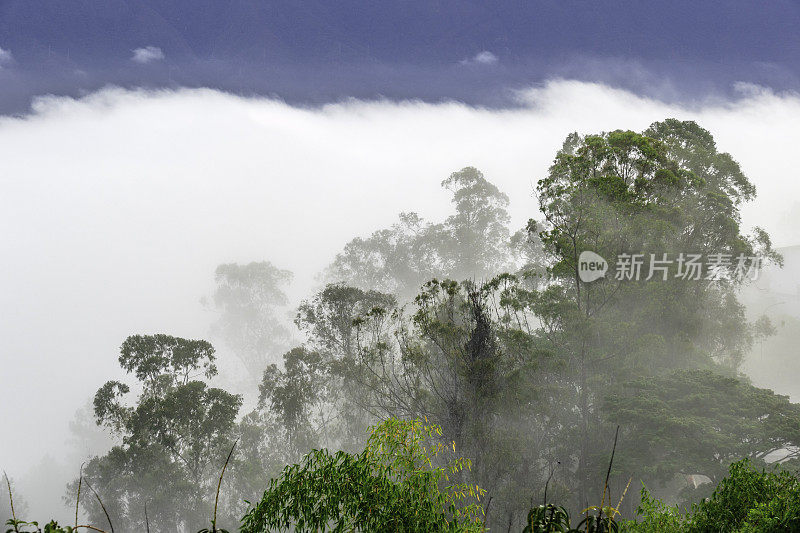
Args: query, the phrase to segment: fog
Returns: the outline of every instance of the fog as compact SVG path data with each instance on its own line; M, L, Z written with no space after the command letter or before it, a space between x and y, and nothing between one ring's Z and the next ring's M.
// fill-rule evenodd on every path
M539 215L532 187L544 174L566 135L628 128L639 131L665 116L696 121L713 134L720 150L730 152L759 190L757 199L742 208L744 226L760 225L769 231L777 247L800 244L800 182L796 175L796 128L800 120L800 95L741 85L736 99L711 99L684 105L668 104L602 85L564 80L554 80L518 93L518 107L502 110L477 108L454 102L345 101L318 107L297 107L270 98L247 98L210 90L132 91L111 88L77 99L46 96L35 100L28 115L0 118L0 251L0 368L2 372L0 463L19 483L48 456L63 462L69 437L68 424L102 383L118 375L118 348L127 335L163 332L189 338L208 338L213 315L199 301L213 290L213 271L219 263L267 260L296 274L289 295L295 305L321 283L317 275L351 238L392 224L400 211L414 211L426 218L439 219L450 213L449 196L439 185L450 173L468 165L477 167L509 197L514 228ZM63 489L45 498L27 494L34 515L66 516L58 501ZM238 371L235 360L219 345L223 383ZM799 390L781 390L786 384L761 383L798 399ZM73 478L80 464L63 465ZM62 488L68 478L51 480Z

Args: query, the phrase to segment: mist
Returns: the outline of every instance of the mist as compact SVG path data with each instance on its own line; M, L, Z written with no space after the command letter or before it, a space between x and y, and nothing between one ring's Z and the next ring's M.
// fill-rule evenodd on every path
M742 207L743 226L764 226L778 248L800 244L800 181L796 176L796 126L800 121L800 95L741 84L736 99L715 98L684 105L662 102L600 84L558 79L518 92L518 106L493 110L450 101L433 104L415 101L351 100L314 107L290 105L277 99L238 96L208 89L132 90L109 88L78 98L36 97L28 114L0 118L0 207L2 263L0 267L0 367L3 373L3 399L0 410L5 429L0 444L0 463L21 488L44 461L56 461L64 478L50 481L60 487L76 476L81 451L64 455L70 441L69 422L107 379L123 377L116 363L120 344L129 335L165 332L187 338L209 338L214 313L200 300L213 292L215 267L221 263L265 261L293 272L288 313L324 283L319 274L349 240L391 225L402 211L415 211L428 220L441 220L453 210L440 182L462 167L474 166L510 197L511 226L521 229L529 218L541 218L533 191L567 134L629 129L639 131L666 117L696 121L713 134L719 150L731 153L758 189L757 199ZM33 515L68 517L61 490L45 495L26 494ZM220 383L235 384L241 371L235 358L219 343ZM800 386L762 374L758 384L800 400Z

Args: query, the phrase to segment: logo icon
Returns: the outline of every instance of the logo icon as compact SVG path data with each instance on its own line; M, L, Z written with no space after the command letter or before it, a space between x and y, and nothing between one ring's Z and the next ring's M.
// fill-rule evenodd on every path
M595 252L589 251L582 251L578 260L578 271L580 280L587 283L604 277L608 269L608 264L606 260Z

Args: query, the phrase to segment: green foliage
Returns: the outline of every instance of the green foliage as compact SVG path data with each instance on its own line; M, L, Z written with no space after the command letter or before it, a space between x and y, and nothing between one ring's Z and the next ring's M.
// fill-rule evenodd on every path
M795 474L784 471L768 471L755 469L748 459L731 464L729 471L729 476L722 480L710 498L695 505L688 520L687 532L700 532L714 530L740 532L774 533L800 530L800 481Z
M242 398L195 379L197 373L209 378L216 374L214 348L207 341L183 339L166 335L137 336L127 338L120 350L120 366L139 379L141 392L134 405L123 403L124 395L130 391L130 386L119 382L107 382L95 395L94 404L97 423L107 425L122 441L114 447L104 456L91 459L83 469L84 483L88 482L101 494L110 515L127 529L144 529L144 510L146 505L155 531L168 531L187 526L196 526L201 517L210 515L209 507L215 485L216 469L230 445ZM106 512L94 501L85 499L80 502L93 523L103 523ZM71 485L70 496L76 494L80 480Z
M783 449L793 450L800 446L800 406L769 390L757 388L738 379L717 374L707 370L681 370L662 377L643 378L623 385L607 396L603 408L611 422L621 424L626 445L619 450L618 465L638 474L643 480L666 481L676 472L704 474L718 481L725 473L728 464L742 457L749 457L763 464L763 458L772 452Z
M288 466L278 479L273 480L262 498L243 519L241 532L254 533L292 527L297 531L481 531L483 527L480 518L482 509L477 502L484 491L470 483L456 481L470 465L469 461L461 458L444 460L448 447L434 440L442 436L438 426L427 426L418 420L410 422L391 419L375 427L364 451L355 456L341 451L331 454L325 449L311 451L300 464Z
M777 533L793 531L800 531L800 481L795 473L790 473L775 465L771 471L756 469L747 458L730 464L729 473L717 486L711 497L694 504L686 515L682 515L677 508L670 508L651 496L646 489L642 489L642 502L637 510L637 520L624 523L623 531L642 533L676 532L697 533L720 531L735 533Z
M587 509L583 518L575 527L571 527L571 519L568 511L563 507L547 504L533 508L528 512L526 526L522 533L578 533L582 532L597 533L617 533L620 529L620 524L614 517L616 510L610 507L605 507L601 510L595 508ZM597 511L596 515L589 515L589 510Z
M622 530L626 532L649 533L659 533L678 532L682 531L682 526L684 518L678 508L666 506L663 502L653 497L647 489L643 486L641 493L641 500L637 510L637 520L631 520L623 522L622 526Z
M777 533L793 531L800 531L800 480L797 475L774 466L772 471L755 469L747 458L730 464L729 473L718 485L710 497L692 506L690 511L684 515L677 507L670 507L652 496L644 486L641 492L641 502L636 510L637 519L617 522L611 518L616 510L610 509L593 517L586 518L572 530L568 512L563 508L552 505L540 506L531 510L524 533L546 532L617 531L641 533L706 533L710 532L753 533Z
M571 521L568 511L563 507L559 507L551 504L547 504L532 508L527 515L526 526L523 530L523 533L542 533L546 532L559 533L568 533L571 529L570 525Z

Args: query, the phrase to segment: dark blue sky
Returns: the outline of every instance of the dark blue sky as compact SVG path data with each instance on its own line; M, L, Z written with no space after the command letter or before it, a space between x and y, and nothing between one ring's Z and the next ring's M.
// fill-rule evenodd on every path
M480 105L510 105L512 91L554 77L598 81L668 100L686 101L728 93L736 80L757 83L779 90L800 88L800 6L797 2L615 1L511 1L507 2L412 0L400 1L260 0L0 0L0 48L11 53L0 56L0 112L24 112L33 95L48 93L76 95L110 84L132 87L207 86L244 94L276 95L295 103L317 103L349 97L420 98L426 100L457 99ZM147 63L132 60L134 50L149 47L160 49ZM478 53L486 51L483 62L473 60Z

